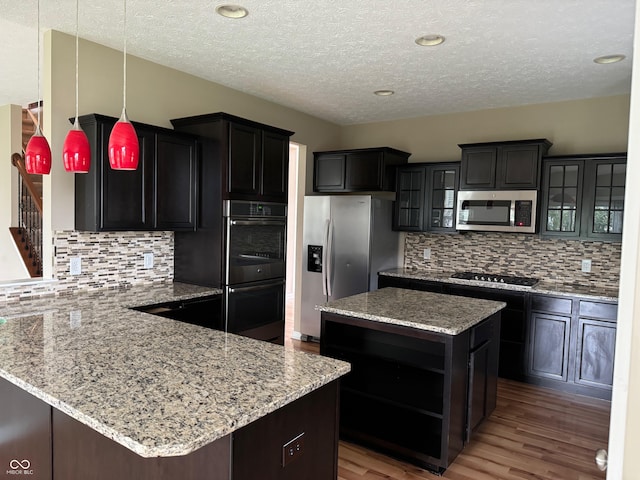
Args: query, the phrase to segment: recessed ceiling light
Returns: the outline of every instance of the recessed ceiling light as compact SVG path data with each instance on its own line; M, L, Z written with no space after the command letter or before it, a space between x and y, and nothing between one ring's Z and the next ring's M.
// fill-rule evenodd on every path
M608 64L620 62L626 58L625 55L619 54L614 54L612 55L607 55L598 57L593 60L595 63L600 64Z
M442 44L445 40L445 36L434 34L422 36L416 39L415 43L421 46L434 46Z
M237 19L246 17L248 14L248 10L242 6L236 5L221 5L216 7L215 11L220 15L229 18Z
M390 96L394 94L395 92L392 90L382 89L384 90L380 90L374 91L374 94L378 96Z

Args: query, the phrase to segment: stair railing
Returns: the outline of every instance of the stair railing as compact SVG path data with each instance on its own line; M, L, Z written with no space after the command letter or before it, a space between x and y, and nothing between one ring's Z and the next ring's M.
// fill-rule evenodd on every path
M27 268L31 271L35 270L37 276L41 276L42 268L42 220L43 214L42 197L26 170L24 157L17 153L12 154L12 164L19 170L18 211L19 233L28 250L28 258L33 270L27 264Z

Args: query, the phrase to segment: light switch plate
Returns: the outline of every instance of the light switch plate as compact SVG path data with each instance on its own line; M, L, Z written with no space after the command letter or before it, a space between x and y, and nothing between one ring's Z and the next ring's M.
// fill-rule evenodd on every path
M70 260L70 274L73 275L80 275L82 271L81 266L81 258L79 257L71 257Z
M149 269L153 268L154 264L154 254L150 252L148 253L144 253L144 267L145 269Z
M589 273L591 272L592 264L592 260L590 259L583 259L582 261L581 268L582 272Z
M425 260L429 260L431 257L431 249L429 248L425 248L423 251L423 257Z

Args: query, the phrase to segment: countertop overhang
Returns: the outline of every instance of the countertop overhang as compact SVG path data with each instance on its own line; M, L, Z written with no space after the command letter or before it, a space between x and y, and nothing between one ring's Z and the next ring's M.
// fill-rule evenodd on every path
M347 373L351 369L348 363L271 344L131 310L131 307L220 294L219 290L180 284L137 286L126 290L102 290L84 294L38 298L0 305L0 376L68 415L143 457L186 455L274 411Z
M458 335L506 307L506 303L495 301L455 296L421 291L389 287L336 300L317 306L320 311L361 318L373 321L399 325L449 335Z

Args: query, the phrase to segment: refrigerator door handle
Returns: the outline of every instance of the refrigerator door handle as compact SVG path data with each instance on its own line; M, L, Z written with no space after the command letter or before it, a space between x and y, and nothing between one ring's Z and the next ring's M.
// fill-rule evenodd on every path
M327 296L327 251L328 247L327 242L329 230L329 226L330 220L326 220L322 242L322 270L321 268L322 276L322 292L325 297Z
M332 275L333 243L333 233L334 225L333 220L329 220L328 234L327 243L327 261L326 265L327 275L327 282L326 280L327 287L327 291L328 297L332 297Z

